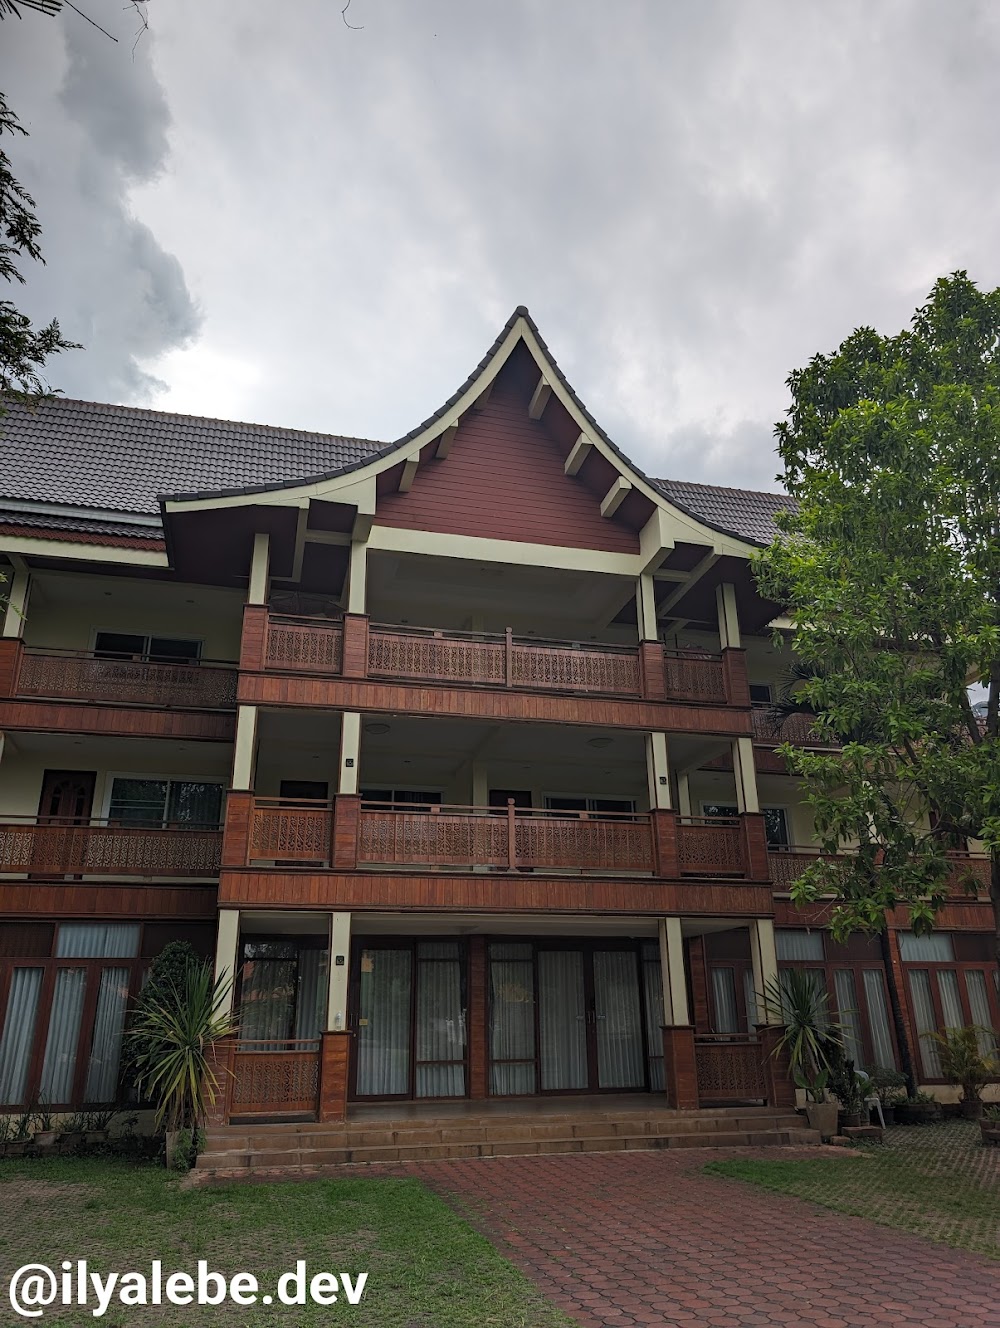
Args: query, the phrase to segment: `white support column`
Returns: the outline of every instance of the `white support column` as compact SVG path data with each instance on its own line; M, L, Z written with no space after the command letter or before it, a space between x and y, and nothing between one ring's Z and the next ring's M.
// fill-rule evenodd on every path
M650 810L671 810L671 794L667 740L666 733L655 731L645 734L645 743Z
M366 612L366 593L368 546L367 542L355 540L350 544L350 555L347 579L346 611L350 613L362 614Z
M655 642L658 638L654 579L652 573L642 573L638 578L636 586L636 595L638 638L640 642L649 641Z
M741 648L741 639L736 600L735 587L730 583L722 583L717 588L716 595L721 648Z
M773 921L768 918L751 920L749 927L754 986L758 1005L757 1024L779 1024L782 1018L780 1007L765 999L766 992L777 982L778 971Z
M689 773L683 772L678 774L677 780L678 786L678 809L681 816L689 819L692 814Z
M751 737L740 737L732 741L732 751L738 810L742 813L758 813L760 809L756 778L753 744Z
M228 990L224 994L217 1007L216 1014L221 1015L231 1015L234 1007L235 989L235 980L238 962L239 926L240 912L234 909L223 909L219 911L218 920L215 967L215 979L230 978Z
M338 794L357 794L359 785L359 770L361 719L359 712L343 712L341 716L341 737L340 760L338 778Z
M254 536L247 600L247 604L262 605L267 604L268 594L269 560L269 534L258 531Z
M26 610L30 579L27 569L22 566L13 570L6 593L6 605L3 617L2 637L7 638L17 638L22 635Z
M351 914L347 912L335 912L330 915L329 955L326 1032L342 1032L346 1030L351 931Z
M240 705L237 709L237 717L232 784L233 790L252 790L254 783L255 760L256 754L256 735L258 711L256 706Z
M471 805L477 807L487 807L489 799L489 779L488 768L485 762L474 758L471 764Z
M664 1010L664 1024L668 1026L682 1026L690 1024L685 973L681 920L675 917L659 918L658 923Z

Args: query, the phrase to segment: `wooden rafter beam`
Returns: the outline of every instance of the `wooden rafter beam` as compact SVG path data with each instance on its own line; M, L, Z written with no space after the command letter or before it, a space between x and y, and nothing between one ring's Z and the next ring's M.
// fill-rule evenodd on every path
M590 453L594 443L582 432L574 444L564 463L564 471L569 476L574 476L579 472Z
M402 493L408 493L411 488L419 466L419 455L405 460L398 483L398 491Z
M601 515L606 518L611 518L617 511L626 497L631 492L633 487L630 481L620 475L611 486L601 503L600 507Z
M706 573L710 571L718 560L720 555L710 551L693 567L685 582L670 594L658 607L658 614L660 618L664 617L672 607L682 599Z
M488 404L495 380L491 380L485 389L476 399L473 404L472 409L478 412L483 410Z
M544 412L553 390L543 374L539 379L531 399L528 409L529 418L533 420L539 420Z
M446 428L438 438L435 453L436 459L444 459L449 455L458 427L458 421Z

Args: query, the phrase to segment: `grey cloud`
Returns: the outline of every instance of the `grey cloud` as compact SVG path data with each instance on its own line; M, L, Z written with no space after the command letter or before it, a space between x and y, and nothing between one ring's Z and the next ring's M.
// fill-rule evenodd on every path
M117 46L69 11L54 20L29 15L4 47L2 76L12 105L30 131L30 140L13 146L16 168L36 199L46 266L31 268L19 305L40 322L57 315L66 335L84 344L84 351L68 352L49 365L50 380L69 394L119 401L141 401L165 385L143 365L195 336L200 320L177 258L164 249L149 226L133 215L129 192L138 185L155 179L168 162L169 113L164 91L152 72L148 43L141 42L132 56L132 31L118 6L97 0L88 7L93 16L122 37Z

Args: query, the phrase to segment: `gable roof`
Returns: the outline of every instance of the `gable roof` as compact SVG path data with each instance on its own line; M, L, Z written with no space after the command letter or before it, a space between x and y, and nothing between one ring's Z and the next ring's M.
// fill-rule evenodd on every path
M158 494L185 489L272 485L338 470L365 461L386 447L382 442L55 397L32 408L11 404L0 421L0 505L4 498L84 509L159 517Z
M796 501L787 494L740 489L675 480L659 479L651 482L673 504L713 529L761 546L769 545L779 532L775 517L779 512L796 511Z

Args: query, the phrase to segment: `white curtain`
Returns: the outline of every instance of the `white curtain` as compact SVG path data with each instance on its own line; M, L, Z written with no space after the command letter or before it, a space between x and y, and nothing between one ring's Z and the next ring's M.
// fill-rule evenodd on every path
M583 956L579 951L539 951L538 956L538 985L541 1083L542 1090L560 1090L585 1089L588 1085Z
M721 1034L734 1034L739 1032L739 1023L734 970L728 967L712 967L710 971L714 1013L714 1032Z
M904 962L952 962L954 958L951 936L946 933L933 932L927 935L917 936L911 933L900 933L899 940L901 957Z
M532 948L530 944L491 944L490 951L490 1045L491 1067L490 1093L496 1096L531 1094L536 1091L534 1006Z
M291 959L249 959L243 968L239 1015L241 1041L272 1044L275 1050L280 1049L278 1044L291 1036L295 1007L295 961ZM264 1050L264 1046L257 1046L253 1050Z
M465 1095L464 1059L466 1038L465 1012L462 1006L460 951L457 942L426 942L417 945L416 1020L416 1056L415 1097L455 1097Z
M847 1058L853 1061L857 1069L864 1069L864 1061L860 1014L858 1006L856 987L853 972L849 970L839 969L835 971L834 978L839 1020L843 1028L844 1048Z
M358 1042L357 1091L360 1096L404 1095L409 1092L411 988L412 956L408 949L364 950L361 963L360 1024Z
M821 932L802 929L777 928L775 932L775 942L778 961L824 961L823 937Z
M13 972L3 1032L0 1036L0 1103L16 1106L25 1104L27 1076L29 1068L43 974L42 968L16 968Z
M40 1099L43 1104L52 1105L68 1104L71 1100L81 1019L86 985L86 970L82 968L62 968L57 971L40 1086Z
M977 1040L982 1054L987 1057L995 1050L997 1040L988 998L986 973L981 970L970 969L965 972L968 998L973 1022L978 1027Z
M327 972L328 956L325 950L309 948L298 950L298 981L296 1001L294 1038L304 1040L318 1039L326 1024Z
M56 958L72 958L119 959L136 957L139 947L140 925L131 923L59 923Z
M113 1104L118 1098L118 1078L122 1037L129 990L129 968L108 968L102 969L94 1026L94 1032L85 1090L85 1101L89 1103Z
M964 1016L959 991L957 973L951 970L940 970L937 975L939 992L945 1029L949 1030L962 1028L966 1022Z
M635 950L594 951L593 961L598 1067L598 1083L601 1088L633 1089L645 1087L639 985Z
M882 973L881 969L866 969L863 974L863 979L876 1066L895 1069L896 1061L894 1053Z
M941 1078L941 1065L938 1051L933 1039L923 1036L927 1032L935 1030L936 1024L931 994L929 973L925 970L912 970L909 974L909 981L918 1034L921 1062L925 1076L929 1078Z
M664 1020L662 969L658 945L643 942L643 964L642 965L647 1035L647 1054L650 1090L662 1092L665 1088L662 1031Z

